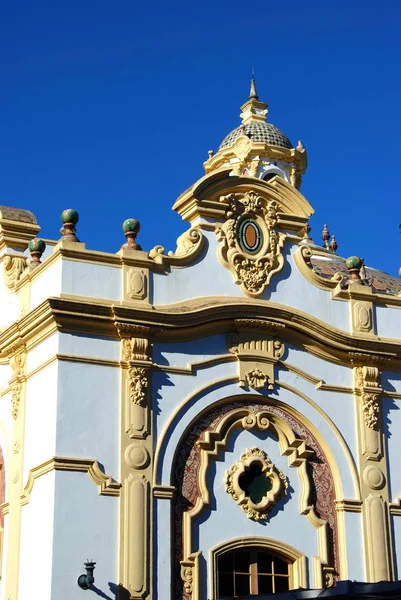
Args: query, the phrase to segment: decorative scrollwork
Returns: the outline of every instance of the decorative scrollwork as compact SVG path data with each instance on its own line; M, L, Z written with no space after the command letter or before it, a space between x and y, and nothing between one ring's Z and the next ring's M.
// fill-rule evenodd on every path
M15 287L27 265L26 258L19 256L15 256L5 255L3 262L3 274L5 283L8 288L12 291L16 288Z
M281 270L284 264L282 249L285 239L285 235L276 231L278 206L276 202L267 200L253 191L249 191L244 194L232 194L228 197L221 198L229 203L229 207L226 213L227 221L222 225L218 225L215 230L219 244L218 255L223 265L232 272L236 284L240 285L242 292L251 297L259 297L268 285L273 274ZM260 246L255 254L246 251L239 241L239 231L245 217L253 219L255 224L260 228L261 237Z

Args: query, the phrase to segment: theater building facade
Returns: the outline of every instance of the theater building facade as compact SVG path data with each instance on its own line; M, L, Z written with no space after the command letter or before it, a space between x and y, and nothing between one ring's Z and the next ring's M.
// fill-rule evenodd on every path
M300 190L308 158L302 142L295 145L266 119L267 105L259 100L253 81L249 99L241 108L241 122L204 163L205 174L176 200L173 208L185 222L174 253L159 246L142 250L138 223L133 218L124 221L125 243L115 254L88 249L79 238L78 213L70 208L63 212L61 240L37 239L40 228L31 212L0 206L0 389L1 597L6 600L94 598L214 600L308 588L335 588L337 581L377 582L398 580L401 566L401 415L401 280L363 265L356 242L355 256L344 259L337 254L337 244L326 226L313 242L308 222L314 210Z

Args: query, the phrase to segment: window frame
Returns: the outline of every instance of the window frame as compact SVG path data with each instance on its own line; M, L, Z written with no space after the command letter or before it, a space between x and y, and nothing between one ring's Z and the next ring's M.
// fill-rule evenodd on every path
M266 538L256 537L248 537L230 540L214 548L210 552L210 560L211 572L210 583L211 587L210 591L212 600L218 600L218 561L219 557L228 552L238 550L249 550L251 547L256 550L270 552L288 563L289 583L289 590L301 587L308 588L308 581L306 565L306 557L300 552L291 546L280 541ZM252 589L255 589L255 575L250 568L250 593L253 594Z

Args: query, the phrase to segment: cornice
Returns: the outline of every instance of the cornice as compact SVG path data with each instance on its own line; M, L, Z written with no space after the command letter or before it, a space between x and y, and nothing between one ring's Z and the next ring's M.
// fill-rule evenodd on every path
M206 297L166 306L153 306L151 311L139 303L134 306L98 303L94 299L78 297L62 298L50 298L0 334L0 357L10 356L18 346L25 345L27 349L56 330L101 335L119 339L121 324L150 327L152 331L152 338L157 341L180 342L237 330L247 322L253 321L252 327L278 335L281 339L294 344L321 358L349 366L354 366L356 352L367 363L385 362L387 370L401 371L401 348L397 339L373 338L340 330L301 311L294 308L260 300L249 300L245 298Z
M201 178L178 198L173 207L181 216L184 220L191 221L197 218L204 217L219 221L226 219L226 212L229 207L229 196L233 193L244 193L251 190L270 201L276 201L279 207L279 225L299 231L315 211L304 196L294 187L282 179L278 177L269 182L253 177L240 177L230 175L231 169L221 169Z

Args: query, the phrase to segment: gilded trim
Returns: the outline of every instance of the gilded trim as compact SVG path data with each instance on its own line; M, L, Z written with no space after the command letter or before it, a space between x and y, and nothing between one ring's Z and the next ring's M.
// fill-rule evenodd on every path
M92 482L98 486L98 491L99 495L112 496L119 496L121 485L110 476L106 475L100 468L98 461L93 459L61 457L54 457L33 468L29 471L28 479L21 496L21 506L28 504L30 500L30 496L36 479L54 470L59 471L80 472L87 473Z

